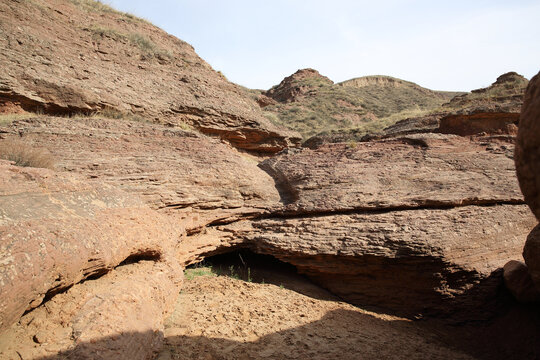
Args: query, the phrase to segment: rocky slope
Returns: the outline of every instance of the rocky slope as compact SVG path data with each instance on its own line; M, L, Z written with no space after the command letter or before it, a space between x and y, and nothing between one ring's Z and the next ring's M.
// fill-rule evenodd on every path
M523 100L523 95L528 82L524 77L514 72L501 75L490 87L474 90L469 93L458 95L434 110L430 110L415 116L400 120L378 132L377 136L384 137L423 132L432 132L465 136L479 134L484 132L494 134L517 134L517 124ZM330 143L360 141L366 136L365 129L342 129L312 137L305 142L306 146L315 147L323 143Z
M144 22L93 1L77 0L45 2L20 0L0 4L2 39L2 112L9 113L40 110L49 114L28 114L24 119L0 121L0 145L19 143L21 148L42 149L54 159L53 169L24 168L3 159L0 166L0 357L10 359L60 358L151 359L160 352L165 332L169 351L178 340L184 359L216 343L264 358L277 340L294 341L294 331L286 331L277 324L272 335L259 335L254 343L263 353L233 342L216 340L210 328L195 344L172 330L199 316L182 302L187 318L169 318L183 282L182 268L213 255L244 248L281 259L342 300L383 313L396 313L411 319L445 317L456 326L463 321L509 318L508 324L519 323L508 309L516 305L504 292L502 267L510 260L520 260L524 241L537 222L525 204L516 179L513 155L515 132L487 126L479 133L431 131L428 127L366 138L361 142L321 143L314 149L287 148L291 139L268 130L253 96L222 78L196 56L191 47ZM297 307L287 305L284 313L311 306L311 326L295 315L293 327L312 334L313 340L297 344L331 344L326 327L352 317L339 332L349 334L359 322L399 343L419 342L421 356L467 357L459 351L427 346L416 326L398 325L389 315L376 315L385 321L377 325L349 305L325 304L291 296ZM428 93L406 82L380 77L336 85L312 71L303 71L290 78L322 84L321 89L364 89L372 85ZM275 88L269 95L290 103L301 102L321 93L309 86ZM540 350L528 341L536 335L534 312L523 331L529 331L517 354L540 356ZM535 240L529 240L525 258L532 280L537 282ZM527 180L536 160L518 157L522 188L527 188ZM536 86L532 82L522 118L535 118ZM272 157L256 157L237 148L270 153L285 149ZM340 335L337 344L345 351L359 349ZM259 294L256 286L232 285L238 292ZM194 300L208 299L213 290L204 286ZM534 211L534 190L523 190ZM384 341L370 348L378 352L389 349ZM261 321L256 312L247 312L246 320ZM132 119L137 112L157 123ZM181 122L189 123L202 132L176 126ZM506 89L512 74L497 82ZM82 115L94 110L108 110L97 116ZM276 294L264 287L266 302ZM297 357L313 356L298 349ZM237 294L221 293L227 301ZM223 289L228 285L218 281L214 286ZM499 339L489 346L500 349ZM115 118L119 111L130 116ZM512 289L512 276L505 276ZM526 146L522 137L517 148Z
M322 132L360 127L365 130L381 129L390 122L389 116L404 112L415 112L437 108L458 93L434 91L421 87L413 83L386 76L370 76L358 78L335 84L331 80L312 69L302 69L286 78L278 85L264 93L260 100L268 117L278 123L298 131L306 138Z
M93 0L37 1L11 1L0 4L1 37L0 42L0 64L3 70L0 76L0 111L35 111L51 114L72 114L105 111L119 117L135 116L173 125L189 124L205 133L221 137L237 147L251 151L273 153L295 142L296 135L279 128L265 119L257 103L250 98L243 89L229 82L199 57L190 45L168 34L143 20L121 13Z

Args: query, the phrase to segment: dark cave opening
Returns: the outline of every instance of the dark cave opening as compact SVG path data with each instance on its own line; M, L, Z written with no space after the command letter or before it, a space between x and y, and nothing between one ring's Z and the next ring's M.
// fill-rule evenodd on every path
M236 250L223 254L206 257L202 262L188 266L185 272L186 280L189 281L198 276L224 276L253 283L264 284L271 284L283 288L291 290L313 298L319 299L339 301L337 297L313 282L306 276L299 273L297 268L293 265L282 261L275 257L270 255L259 254L247 249L236 249Z

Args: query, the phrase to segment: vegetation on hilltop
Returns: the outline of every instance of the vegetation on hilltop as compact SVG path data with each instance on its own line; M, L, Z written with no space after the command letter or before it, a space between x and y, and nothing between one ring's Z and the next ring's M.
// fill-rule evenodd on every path
M267 118L279 124L299 132L306 138L322 132L345 129L363 129L367 132L377 131L405 117L427 113L435 110L458 93L433 91L405 81L389 77L375 76L356 79L336 84L310 69L309 75L296 76L299 72L285 80L265 93L279 102L265 108ZM284 94L290 94L290 98L284 98Z

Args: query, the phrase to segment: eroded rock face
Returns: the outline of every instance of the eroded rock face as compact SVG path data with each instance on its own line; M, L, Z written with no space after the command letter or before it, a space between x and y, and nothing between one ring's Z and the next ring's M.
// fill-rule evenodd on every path
M82 174L90 181L104 182L141 197L151 207L162 212L180 213L194 221L188 225L188 230L216 221L228 221L264 213L280 200L272 178L257 166L257 159L238 152L217 140L197 133L160 125L121 120L110 120L98 118L79 118L42 117L16 122L6 129L8 138L15 137L51 151L56 160L58 169Z
M494 299L502 282L502 268L509 259L518 259L527 234L536 222L528 213L514 175L512 138L498 137L466 138L453 135L417 134L402 137L358 143L353 146L341 144L323 146L316 150L291 151L263 162L260 166L275 178L284 205L274 211L275 217L257 220L243 229L239 224L223 227L224 236L241 236L258 252L271 254L293 264L317 282L343 298L356 304L380 305L408 315L449 313L457 309L474 309L475 316L483 316L490 311L488 303Z
M240 87L227 81L225 77L215 71L197 55L191 46L144 21L103 6L92 6L85 2L54 0L41 4L14 1L0 3L0 19L2 26L0 65L2 69L0 76L0 108L10 112L38 110L50 114L65 114L88 113L104 110L152 119L161 123L176 124L187 123L206 133L218 136L239 148L257 152L273 153L297 142L300 138L294 133L280 128L267 121L256 102Z
M523 202L514 172L512 139L500 140L489 137L473 140L457 136L434 134L418 134L405 137L358 143L354 145L342 144L329 145L315 150L293 151L262 162L261 167L275 178L285 206L283 212L291 214L302 213L340 212L354 210L394 210L431 207L453 207L457 206Z
M142 360L153 359L162 346L164 319L174 306L182 276L181 269L162 262L142 261L137 263L120 266L110 273L96 280L90 280L74 286L64 293L57 295L44 305L25 315L15 324L5 331L0 338L0 356L4 359L110 359L133 359Z
M14 322L26 311L37 307L45 299L85 279L103 275L123 262L144 259L161 262L178 267L174 254L183 234L184 228L180 218L167 217L151 209L136 197L106 184L88 183L84 178L72 174L58 173L46 169L22 168L11 165L6 161L0 161L0 257L2 261L0 272L1 297L0 302L0 330L4 330Z

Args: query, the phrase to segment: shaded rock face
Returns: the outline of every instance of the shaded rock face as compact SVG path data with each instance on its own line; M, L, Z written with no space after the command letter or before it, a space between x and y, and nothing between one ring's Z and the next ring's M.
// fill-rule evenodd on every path
M149 208L140 200L110 186L87 183L83 177L72 175L58 174L46 169L24 168L13 166L5 161L0 161L0 256L3 260L0 270L0 280L2 296L0 300L0 330L5 330L25 312L39 306L43 301L83 280L103 275L125 261L144 259L166 264L171 275L176 274L175 287L179 284L179 266L174 256L175 251L184 230L181 223L157 213Z
M522 112L520 118L516 149L516 169L521 189L525 197L525 200L536 217L540 221L540 174L538 168L540 160L540 74L538 74L530 81L525 97ZM539 227L537 226L531 233L528 238L523 251L523 255L533 281L538 289L540 289L540 242Z
M521 114L519 124L519 129L516 146L516 168L520 186L526 201L537 218L540 219L540 173L538 169L540 162L540 75L536 75L531 81L527 89Z
M540 301L540 292L536 287L529 273L527 266L520 261L513 260L504 265L504 281L506 286L517 300L524 303Z
M0 63L3 70L0 76L0 108L4 111L40 111L50 114L65 114L88 113L104 110L152 119L163 123L176 124L187 123L206 133L218 136L228 141L236 147L256 152L273 153L293 144L299 138L293 133L279 128L267 121L256 102L240 87L229 82L214 70L196 54L191 46L144 21L118 12L103 5L90 6L89 2L73 2L57 0L39 5L33 2L5 2L0 5L0 17L3 35L0 44L4 50L0 56Z

